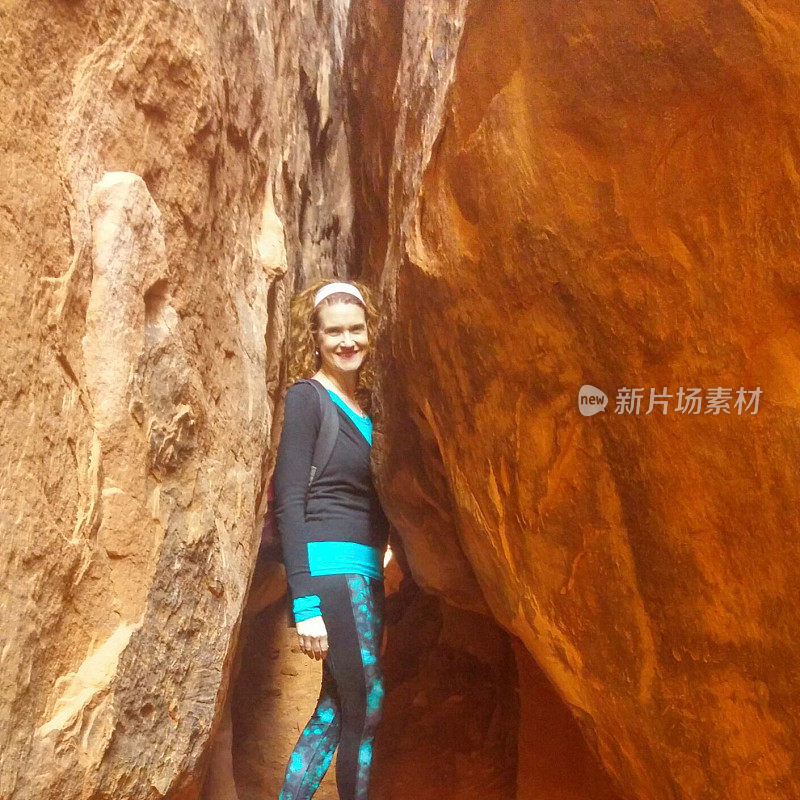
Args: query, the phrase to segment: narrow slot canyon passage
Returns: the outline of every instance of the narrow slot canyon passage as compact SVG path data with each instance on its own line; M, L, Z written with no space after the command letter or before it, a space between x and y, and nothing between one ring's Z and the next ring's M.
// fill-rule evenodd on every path
M456 609L406 582L401 619L391 622L384 666L387 691L382 722L375 744L371 796L388 800L469 800L477 796L491 800L615 800L619 798L583 739L572 716L523 646L482 614ZM215 746L202 797L206 800L255 800L278 796L288 757L315 704L321 678L321 664L298 652L294 630L287 627L286 602L282 597L244 622L230 704L232 732L222 731ZM280 567L261 564L252 589L262 594L254 608L278 594L284 583ZM396 558L386 568L386 593L400 599L402 573ZM336 800L335 756L314 798Z

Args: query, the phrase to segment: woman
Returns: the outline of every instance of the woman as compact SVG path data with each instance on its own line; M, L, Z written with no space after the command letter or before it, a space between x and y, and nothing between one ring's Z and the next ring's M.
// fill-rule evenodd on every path
M359 284L322 281L300 294L293 304L290 338L292 347L291 379L311 377L325 388L339 415L339 434L327 464L308 486L314 447L322 418L320 399L313 384L293 383L286 396L283 426L274 475L275 506L300 647L310 657L322 661L322 685L316 708L291 754L279 800L306 800L312 797L327 770L338 743L336 778L340 800L367 800L374 733L380 719L384 689L380 660L384 607L383 564L389 525L374 488L370 468L372 424L368 414L373 371L369 359L370 338L378 319L367 288Z

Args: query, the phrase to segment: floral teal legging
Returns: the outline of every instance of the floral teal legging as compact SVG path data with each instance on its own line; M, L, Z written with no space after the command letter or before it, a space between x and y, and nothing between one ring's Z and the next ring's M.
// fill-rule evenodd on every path
M328 635L329 652L323 661L321 690L316 707L290 756L279 800L310 800L327 771L337 745L336 781L340 800L367 800L374 735L381 717L384 688L380 657L384 612L384 587L382 581L356 574L315 575L315 588Z

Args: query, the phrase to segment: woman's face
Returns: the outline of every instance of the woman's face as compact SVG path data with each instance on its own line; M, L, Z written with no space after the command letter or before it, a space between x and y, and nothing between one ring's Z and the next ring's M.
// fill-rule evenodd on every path
M334 303L333 305L321 307L319 313L319 331L317 337L317 344L322 362L322 368L332 373L356 371L362 366L368 350L368 336L364 309L360 305L352 303Z

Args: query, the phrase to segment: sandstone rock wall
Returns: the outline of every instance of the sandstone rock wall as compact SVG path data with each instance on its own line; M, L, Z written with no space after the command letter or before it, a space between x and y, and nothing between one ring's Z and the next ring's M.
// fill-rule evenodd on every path
M358 113L394 130L361 167L359 215L387 222L364 246L390 307L382 343L385 427L376 438L382 490L418 580L461 606L478 607L484 597L496 619L520 637L573 713L620 790L630 798L783 798L800 796L797 664L800 656L798 582L797 379L800 218L799 160L800 13L785 2L525 2L521 0L405 0L400 41L392 57L378 61L378 49L356 40L350 85L363 87L367 74L398 65L395 78L379 77L393 92L358 94ZM679 414L674 408L678 387L763 389L759 413ZM614 394L625 386L672 392L670 413L614 414ZM608 412L587 419L577 413L578 388L588 382L612 395ZM360 0L351 13L370 17L374 2Z
M347 149L341 119L341 70L347 5L341 2L186 2L90 0L52 3L10 2L0 7L0 105L8 111L0 121L0 237L3 383L0 387L0 562L2 569L0 636L0 798L195 797L204 754L221 701L256 548L255 512L268 469L289 294L306 277L343 272L351 244Z

